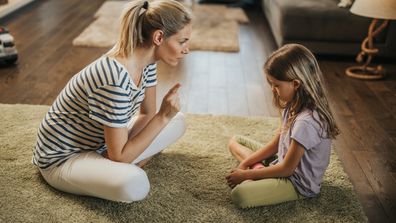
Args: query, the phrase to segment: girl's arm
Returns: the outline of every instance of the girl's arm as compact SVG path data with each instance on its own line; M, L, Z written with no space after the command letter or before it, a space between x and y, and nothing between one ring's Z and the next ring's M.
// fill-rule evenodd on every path
M303 146L293 139L292 139L291 143L287 152L282 162L271 166L259 169L250 169L246 170L238 169L232 171L226 178L230 187L234 187L245 180L251 179L252 180L257 180L267 178L272 178L287 177L293 174L301 159L305 151Z
M170 89L163 99L159 112L155 114L151 120L138 132L136 131L135 137L128 138L128 131L127 127L121 128L114 128L106 126L104 128L105 141L108 149L107 152L107 157L111 160L119 162L131 163L145 150L159 133L177 113L180 110L179 99L177 91L181 84L177 84Z
M154 116L156 113L156 86L146 88L145 93L145 97L141 105L139 114L131 130L130 130L128 138L131 138L137 135L147 124Z
M238 168L242 169L246 169L256 163L260 162L265 159L269 158L274 155L278 152L278 147L280 135L280 129L276 130L276 134L271 141L262 148L254 152L248 157L239 164Z

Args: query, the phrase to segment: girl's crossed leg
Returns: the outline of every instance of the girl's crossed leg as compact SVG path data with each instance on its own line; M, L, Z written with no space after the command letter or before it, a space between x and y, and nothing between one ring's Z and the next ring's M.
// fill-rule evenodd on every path
M247 180L236 186L231 193L231 198L236 205L242 208L246 208L260 206L269 205L305 198L298 193L291 182L288 178L270 178L255 181L251 180ZM261 143L243 136L239 136L237 135L232 138L229 143L229 150L236 159L241 162L254 152L263 147ZM262 161L262 163L256 163L249 168L253 169L264 168L277 158L276 155L268 159Z

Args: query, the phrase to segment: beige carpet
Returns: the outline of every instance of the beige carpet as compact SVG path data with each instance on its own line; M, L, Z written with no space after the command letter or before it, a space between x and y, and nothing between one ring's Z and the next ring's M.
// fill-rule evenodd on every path
M228 8L222 5L203 5L195 4L193 9L194 17L193 30L190 43L190 50L222 51L231 52L239 51L239 27L238 23L246 23L249 21L243 10L236 8ZM119 16L125 3L122 1L106 1L93 17L97 19L92 23L77 37L73 41L73 45L79 46L100 47L109 47L113 45L117 37L118 29L117 25Z
M201 115L187 115L188 129L184 137L177 143L152 160L146 167L151 184L151 190L148 197L143 201L130 204L116 203L95 198L75 196L54 190L43 181L37 170L30 162L32 148L35 142L36 129L48 106L14 105L0 104L0 182L0 222L217 222L348 222L367 222L348 177L344 172L336 155L332 154L331 163L324 180L321 196L314 198L267 207L262 207L246 210L240 210L234 207L229 198L230 190L226 184L224 177L228 170L238 164L229 154L226 148L228 138L235 133L243 133L264 142L269 140L278 123L278 119L268 118L253 118Z

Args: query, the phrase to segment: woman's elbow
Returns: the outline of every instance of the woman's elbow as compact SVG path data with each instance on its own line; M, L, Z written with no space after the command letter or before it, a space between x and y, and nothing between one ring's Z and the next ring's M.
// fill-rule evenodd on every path
M156 114L156 110L150 110L148 111L140 112L141 115L144 115L145 118L149 120L151 120Z
M123 154L111 153L108 152L107 155L107 157L105 157L112 161L117 162L128 163L128 161L124 159L125 158L121 155Z
M121 157L112 155L109 155L107 158L112 161L117 162L122 162L121 159L122 161Z
M152 111L148 113L147 112L146 116L150 121L156 114L156 112L154 111Z

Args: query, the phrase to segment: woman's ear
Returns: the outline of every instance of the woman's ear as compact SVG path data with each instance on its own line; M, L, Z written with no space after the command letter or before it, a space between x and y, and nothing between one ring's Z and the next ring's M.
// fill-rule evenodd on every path
M157 46L161 45L162 41L163 43L164 38L164 34L162 30L156 30L155 32L154 30L153 37L153 43Z
M301 83L301 81L296 79L294 79L293 82L294 89L296 90L300 87Z

